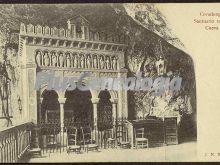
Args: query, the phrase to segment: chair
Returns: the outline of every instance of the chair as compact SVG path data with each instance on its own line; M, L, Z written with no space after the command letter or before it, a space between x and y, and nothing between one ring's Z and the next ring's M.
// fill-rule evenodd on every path
M148 139L144 137L144 128L137 128L139 129L134 129L135 133L135 145L136 149L140 146L142 148L148 147L146 148L150 147L148 145Z
M69 154L70 151L73 151L77 153L80 153L81 149L81 146L77 145L77 128L75 127L69 127L67 130L67 153Z
M58 147L57 136L58 132L56 131L59 131L55 128L50 128L47 130L49 134L46 135L46 146L49 148L53 148L53 149Z
M105 130L105 138L107 141L107 142L108 149L110 145L112 147L110 148L114 148L117 146L115 145L116 141L114 131L113 129L109 129Z
M120 124L121 125L117 125L116 130L116 140L117 144L121 147L119 148L125 148L123 149L127 148L130 148L131 146L130 141L129 143L128 138L127 129L124 125Z
M92 131L91 127L81 127L82 134L83 138L83 145L86 152L94 150L98 151L98 145L94 143L93 139L92 138Z

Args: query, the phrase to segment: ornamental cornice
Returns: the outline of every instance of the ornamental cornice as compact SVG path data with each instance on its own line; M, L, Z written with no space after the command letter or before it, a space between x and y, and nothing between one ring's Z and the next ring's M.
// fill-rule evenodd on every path
M128 45L122 44L112 43L97 41L93 41L78 39L74 39L50 37L39 36L27 35L20 34L20 38L26 40L26 45L35 46L53 47L66 48L73 48L91 50L96 50L114 52L124 52L127 46Z

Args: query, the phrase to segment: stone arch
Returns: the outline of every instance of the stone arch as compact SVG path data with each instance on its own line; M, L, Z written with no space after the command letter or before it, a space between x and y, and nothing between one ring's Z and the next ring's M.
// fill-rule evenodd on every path
M117 102L118 98L118 92L116 91L110 90L107 92L109 92L111 96L111 100L116 100ZM92 98L94 99L98 98L99 95L102 90L97 91L99 90L91 90Z
M52 54L53 53L57 53L57 51L55 50L51 50L50 53Z
M64 96L66 99L64 106L64 113L65 119L70 120L74 120L75 122L79 122L82 124L88 123L92 122L93 114L93 108L91 100L92 96L91 92L89 91L80 91L80 90L76 88L76 89L69 91L65 91L65 95Z
M46 90L43 90L40 96L42 99L40 111L41 111L40 114L41 114L40 119L42 121L48 122L52 121L59 120L59 118L60 104L58 100L59 96L57 92L54 90L50 90L44 89Z
M60 54L63 53L61 54L65 54L65 52L61 50L60 50L56 53Z
M42 52L40 53L44 52L40 49L37 49L34 51L36 55L37 52Z
M69 51L66 51L65 54L67 54L71 55L73 53Z
M95 52L90 54L93 56L94 58L94 56L98 57L99 55L99 54Z
M46 49L42 51L43 53L47 52L49 55L50 51L49 49Z
M48 90L44 87L46 86L48 85L46 85L43 87L44 89L41 93L40 97L42 98L46 96L47 92L52 92L57 98L58 100L59 96L58 93L54 90Z
M108 91L110 92L111 98L111 99L118 100L118 92L112 90Z
M48 89L47 88L48 85L44 85L42 86L41 86L39 90L39 94L40 98L42 98L43 92Z

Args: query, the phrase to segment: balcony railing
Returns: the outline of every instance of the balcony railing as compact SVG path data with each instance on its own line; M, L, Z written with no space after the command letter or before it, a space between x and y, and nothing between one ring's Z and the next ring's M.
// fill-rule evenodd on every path
M20 159L30 146L30 142L31 132L32 123L25 123L20 125L19 125L8 128L0 132L0 163L16 162Z
M75 30L74 32L69 29L60 28L60 29L56 27L43 26L39 25L35 26L31 24L25 25L27 24L21 23L20 28L20 34L22 35L26 35L39 37L52 38L56 38L63 39L67 38L72 39L77 39L91 41L95 41L113 43L123 44L127 43L128 39L128 38L126 35L122 34L110 34L102 32L96 32L90 31L84 32L80 35L77 35L77 33Z

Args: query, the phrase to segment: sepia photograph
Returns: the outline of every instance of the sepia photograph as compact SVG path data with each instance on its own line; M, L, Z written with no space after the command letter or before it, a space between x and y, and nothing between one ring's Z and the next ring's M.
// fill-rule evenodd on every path
M92 162L171 162L200 161L197 156L198 146L205 146L205 142L198 144L198 127L203 128L203 123L198 125L197 121L203 119L206 115L197 119L198 99L209 93L198 93L197 82L206 82L198 80L204 75L195 72L201 68L213 66L202 61L203 55L198 58L196 50L204 51L209 46L198 47L203 41L199 32L206 34L210 33L219 38L220 13L219 9L220 5L212 10L202 10L198 8L191 8L185 4L129 3L66 3L61 4L0 4L0 117L0 163L7 163ZM207 43L217 45L219 41L206 39ZM206 129L208 136L203 134L200 136L213 138L213 134L207 132L212 129ZM205 157L212 153L207 151L201 154ZM203 73L205 75L214 76L215 72ZM212 141L212 145L219 146L220 142ZM199 83L199 87L205 89L212 85L203 86ZM209 99L203 101L199 100L208 105ZM207 143L211 142L210 138L206 138ZM188 29L196 27L197 31ZM197 39L196 42L187 36ZM205 9L205 4L200 6ZM183 11L189 11L188 15ZM211 54L207 55L211 58Z

